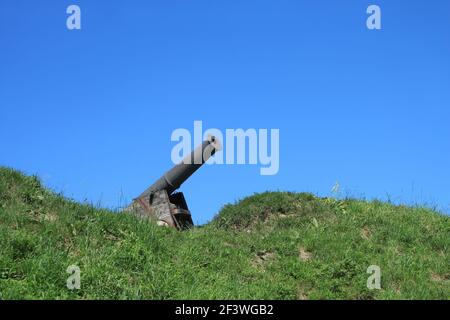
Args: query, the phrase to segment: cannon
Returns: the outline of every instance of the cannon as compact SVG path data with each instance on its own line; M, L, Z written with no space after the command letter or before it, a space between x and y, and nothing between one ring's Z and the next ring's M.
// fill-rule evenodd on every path
M140 195L132 201L132 202L125 210L143 218L148 218L156 220L158 224L173 227L179 230L187 229L193 226L193 221L185 199L183 193L175 191L217 151L221 150L221 143L215 136L208 136L208 138L188 155L178 164L164 174Z

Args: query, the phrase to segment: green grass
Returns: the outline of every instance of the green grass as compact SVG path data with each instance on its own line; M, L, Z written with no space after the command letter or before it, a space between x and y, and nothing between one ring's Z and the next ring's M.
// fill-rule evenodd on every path
M224 207L210 224L184 232L158 226L126 214L117 214L88 205L78 204L43 188L37 178L25 176L11 169L0 168L0 299L446 299L450 297L449 268L450 218L426 208L414 208L373 201L323 199L304 193L270 192L254 195ZM72 264L81 268L81 289L72 291L66 288L67 268ZM366 271L371 264L381 267L381 290L369 290L366 286L368 275Z

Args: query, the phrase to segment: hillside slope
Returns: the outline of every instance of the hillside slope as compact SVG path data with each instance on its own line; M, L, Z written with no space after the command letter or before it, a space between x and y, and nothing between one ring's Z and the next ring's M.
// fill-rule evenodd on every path
M158 226L125 214L118 214L73 202L42 188L39 180L6 168L0 168L0 299L254 299L448 299L450 295L449 271L450 218L424 208L413 208L382 203L347 200L321 199L308 194L273 192L254 195L234 204L225 206L212 222L205 226L182 232ZM75 264L81 269L81 289L72 291L66 288L67 267ZM369 275L366 271L371 264L381 267L381 290L367 290L366 283Z

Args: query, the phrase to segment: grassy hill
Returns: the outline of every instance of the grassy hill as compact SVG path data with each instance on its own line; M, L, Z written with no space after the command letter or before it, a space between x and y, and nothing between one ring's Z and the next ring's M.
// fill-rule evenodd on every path
M450 295L449 267L450 219L429 209L397 206L376 201L322 199L305 193L269 192L248 197L237 203L226 205L210 224L183 232L155 225L126 214L117 214L88 205L75 203L43 188L36 177L28 177L8 168L0 168L0 299L251 299L448 299ZM365 272L370 265L378 265L382 269L381 290L368 290L366 286L367 278L371 275ZM81 289L72 291L66 288L67 267L75 264L81 269Z

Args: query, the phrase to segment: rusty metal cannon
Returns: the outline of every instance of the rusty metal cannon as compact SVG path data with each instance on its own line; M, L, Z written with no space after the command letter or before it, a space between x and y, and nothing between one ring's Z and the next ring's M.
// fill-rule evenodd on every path
M214 154L222 148L219 140L213 136L209 136L206 140L181 161L181 162L168 171L132 202L125 210L133 213L140 217L155 219L159 225L167 225L181 230L189 228L193 225L193 221L185 199L182 192L175 192L178 188Z

